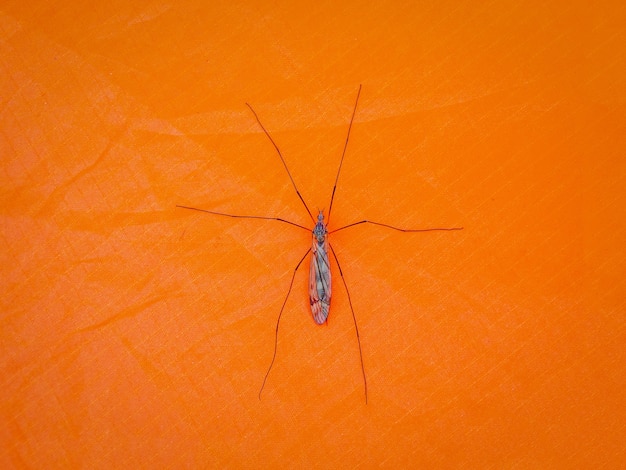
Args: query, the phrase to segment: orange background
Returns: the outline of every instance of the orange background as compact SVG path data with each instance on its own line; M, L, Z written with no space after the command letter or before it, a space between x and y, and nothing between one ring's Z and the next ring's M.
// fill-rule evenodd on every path
M186 2L182 5L149 0L138 2L4 2L0 9L0 143L2 168L0 398L0 468L358 467L420 468L618 468L626 461L625 342L626 13L623 1L586 7L565 2L311 2ZM285 155L297 185L312 210L326 209L359 83L363 88L330 222L330 229L364 218L406 227L464 226L458 233L401 234L373 226L354 227L331 236L349 286L359 324L370 399L365 406L355 334L347 298L334 264L334 296L328 325L315 326L308 308L307 265L298 273L281 322L277 359L260 402L257 394L272 354L275 322L295 265L310 244L310 233L278 222L228 219L174 208L178 203L231 213L275 216L312 226L276 154L244 103L251 103Z

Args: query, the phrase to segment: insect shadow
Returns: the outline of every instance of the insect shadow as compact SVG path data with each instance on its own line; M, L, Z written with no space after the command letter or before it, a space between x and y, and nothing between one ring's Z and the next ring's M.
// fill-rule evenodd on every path
M415 229L405 229L382 223L369 220L360 220L330 231L328 229L333 202L353 123L356 112L361 90L361 84L359 86L341 158L332 191L327 215L325 220L323 210L319 210L316 220L313 216L297 187L281 152L278 146L261 122L257 114L250 104L246 103L259 125L274 147L286 171L298 197L301 201L314 224L312 232L312 244L297 264L293 272L287 293L283 302L276 322L274 348L272 358L264 378L258 395L260 399L267 380L276 358L277 350L279 325L287 301L291 292L296 274L304 260L310 252L309 288L309 295L312 315L315 322L320 325L326 322L329 314L332 289L329 257L330 253L337 264L342 282L346 291L352 315L357 339L366 405L368 400L368 389L358 326L348 287L335 251L328 239L329 235L348 228L364 224L371 224L402 232L462 231L463 227ZM251 219L273 220L294 226L309 231L307 227L291 221L275 217L229 214L193 207L181 205L175 205L179 208L197 211L225 217Z

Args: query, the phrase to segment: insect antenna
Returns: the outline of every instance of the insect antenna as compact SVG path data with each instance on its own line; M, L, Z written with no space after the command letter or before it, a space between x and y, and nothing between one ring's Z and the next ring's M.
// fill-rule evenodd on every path
M360 83L352 115L349 125L348 131L345 142L340 162L332 192L330 201L329 208L326 220L326 224L328 225L330 218L331 211L335 193L342 165L348 144L349 139L350 135L351 129L355 115L360 94L362 85Z
M287 294L284 301L282 305L277 319L275 331L275 338L273 356L267 371L263 380L263 382L258 395L260 401L261 399L261 395L268 377L273 366L276 357L277 351L278 333L280 320L285 306L291 291L296 274L300 266L304 260L311 250L310 247L298 263L294 270L289 287Z
M295 190L299 198L303 204L307 211L312 221L315 222L315 218L314 218L302 196L299 191L296 185L285 161L279 148L269 133L265 128L261 122L258 116L250 104L246 103L246 104L252 112L256 120L276 150L281 160Z

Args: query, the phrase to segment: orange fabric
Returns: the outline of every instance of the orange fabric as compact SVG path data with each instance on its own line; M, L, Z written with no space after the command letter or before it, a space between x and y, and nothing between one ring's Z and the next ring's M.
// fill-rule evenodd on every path
M626 159L626 43L624 2L585 7L586 2L384 2L260 3L186 2L182 5L148 0L141 2L4 2L0 9L0 146L2 169L1 279L3 288L0 339L0 467L5 468L371 468L617 468L626 460L624 223ZM404 234L365 224L330 235L348 285L360 331L370 399L365 406L356 338L347 297L333 260L333 296L328 325L314 325L307 300L307 260L297 275L281 323L276 361L259 402L257 395L273 350L275 322L296 264L311 243L311 233L279 222L231 219L174 208L176 203L231 213L281 217L313 228L274 150L244 103L251 104L280 148L311 212L327 208L358 85L363 88L330 220L330 230L364 218L409 228L464 226L459 232Z

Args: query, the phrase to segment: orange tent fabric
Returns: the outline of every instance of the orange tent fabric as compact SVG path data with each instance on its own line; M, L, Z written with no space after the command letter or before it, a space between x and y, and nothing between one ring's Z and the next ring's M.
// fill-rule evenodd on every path
M240 2L44 2L4 2L0 9L0 147L2 167L0 390L0 468L19 468L618 468L626 461L625 352L625 298L626 10L623 3L503 2L270 3ZM369 391L365 404L354 323L336 263L329 323L318 327L311 319L307 295L307 262L298 272L281 320L276 361L260 400L257 394L272 356L276 320L295 266L311 243L310 233L280 222L232 219L175 208L177 203L227 213L280 217L313 228L273 147L244 103L251 104L283 153L298 188L312 212L327 208L359 83L363 87L333 207L330 229L364 219L410 228L464 226L459 232L411 234L363 225L330 235L349 289L359 327Z

